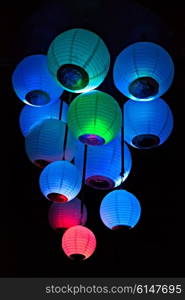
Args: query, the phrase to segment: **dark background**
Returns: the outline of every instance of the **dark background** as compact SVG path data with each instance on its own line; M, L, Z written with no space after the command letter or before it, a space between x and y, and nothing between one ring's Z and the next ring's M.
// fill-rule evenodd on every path
M57 277L132 277L146 276L167 277L185 276L184 259L185 252L184 239L185 202L184 195L184 155L183 142L184 138L185 60L185 27L184 8L181 1L141 1L119 0L107 1L86 0L42 1L8 2L0 5L0 25L1 35L0 58L1 128L1 148L2 152L1 161L1 172L0 243L0 276ZM24 139L20 132L18 120L20 111L24 105L17 98L12 89L11 82L11 74L18 62L27 55L41 53L46 54L50 43L55 36L67 29L76 27L86 28L95 32L101 36L110 50L112 64L108 76L99 89L108 92L121 103L125 100L124 96L117 91L112 82L112 67L116 57L122 49L131 43L142 40L146 40L155 42L166 48L174 60L175 68L175 79L169 91L162 97L170 106L174 115L174 130L169 140L157 149L146 151L132 150L133 165L131 173L123 187L137 196L142 206L142 216L137 226L129 233L115 233L105 227L99 217L99 208L101 200L106 193L96 191L84 187L83 191L89 214L87 226L92 229L97 238L97 248L95 254L87 260L81 263L75 263L69 260L62 252L60 246L61 237L49 227L47 217L48 208L50 203L41 195L38 184L40 170L29 162L24 151Z

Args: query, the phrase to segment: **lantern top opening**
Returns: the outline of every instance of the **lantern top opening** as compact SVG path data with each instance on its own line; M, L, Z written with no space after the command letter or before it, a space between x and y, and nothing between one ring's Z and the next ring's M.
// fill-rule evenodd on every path
M72 91L77 91L83 89L87 86L89 82L89 78L88 74L84 69L77 65L71 64L65 64L60 67L57 73L57 78L64 88L65 88Z
M79 139L82 143L87 144L93 146L103 145L105 142L104 138L101 137L97 135L91 134L84 134L86 135L81 135L79 138Z
M131 83L129 87L129 92L135 97L141 99L146 99L153 96L157 95L157 94L159 90L159 86L158 82L154 79L150 77L140 77L138 78L132 82Z
M114 181L109 178L105 176L101 176L97 175L98 176L92 176L86 179L86 184L96 189L104 190L108 190L114 188L115 183L114 182Z
M112 229L113 231L120 232L128 232L131 228L131 226L125 225L116 225L118 226L114 226Z
M81 261L85 259L85 256L81 254L74 254L70 255L70 257L72 260L78 262L76 261Z
M140 134L142 135L138 135L133 138L132 142L137 148L144 149L150 149L155 147L159 145L160 143L160 138L158 136L151 134Z
M49 103L50 101L50 96L46 92L39 90L33 90L35 91L30 91L30 92L26 94L25 98L27 101L29 103L33 105L45 105Z
M62 203L67 202L68 200L68 198L64 195L56 193L51 193L47 195L48 199L55 202Z

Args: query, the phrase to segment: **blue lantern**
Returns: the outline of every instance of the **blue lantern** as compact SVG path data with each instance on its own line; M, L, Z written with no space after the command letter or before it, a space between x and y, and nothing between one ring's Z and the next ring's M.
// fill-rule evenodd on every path
M49 200L56 202L65 202L69 201L73 199L77 196L80 191L81 187L81 178L80 173L76 167L74 165L67 161L58 161L50 163L48 166L45 167L40 176L40 187L41 191L45 197Z
M36 125L40 124L43 121L47 119L56 119L58 120L60 116L60 111L61 101L59 98L57 101L49 105L41 107L37 107L26 105L23 108L20 114L19 121L20 129L23 136L27 136L32 128ZM68 106L64 101L62 104L62 115L61 120L66 123L67 112L68 110Z
M115 62L113 74L114 78L114 82L116 86L124 95L133 100L144 100L142 101L151 100L157 98L164 94L169 88L173 80L174 74L174 65L172 60L169 54L160 46L156 44L149 42L138 42L129 46L120 53L117 58Z
M40 106L47 105L55 101L60 97L63 92L63 88L59 84L58 82L54 80L51 74L49 73L47 63L47 55L33 55L25 58L19 63L14 72L12 78L13 87L19 99L25 103L34 106Z
M71 92L76 93L86 92L96 88L102 83L106 76L108 72L110 64L110 57L109 52L106 46L103 41L99 36L89 30L77 28L75 29L71 29L64 32L57 36L52 42L49 48L48 53L48 66L49 70L55 79L59 81L64 89Z
M88 146L87 154L86 171L86 184L96 189L108 190L118 186L126 179L130 172L132 163L131 154L126 144L124 144L124 176L121 175L122 167L121 147L123 146L121 143L121 137L120 135L112 141L106 145L100 146L98 148L93 146Z
M124 137L126 142L132 146L141 149L147 149L155 147L164 143L168 138L172 131L173 127L173 116L171 111L169 107L162 98L147 102L139 102L128 100L124 105Z
M139 220L141 212L141 209L140 204L137 198L132 194L125 190L116 190L111 192L105 196L101 203L100 210L100 215L101 219L105 226L106 226L111 229L115 230L120 229L127 229L132 228L136 225Z
M66 132L66 123L60 120L52 119L47 119L35 126L26 137L25 142L25 147L27 155L31 162L40 167L44 167L51 162L56 161L63 160L63 159L71 161L74 157L76 151L77 145L81 143L75 139L70 132L71 131ZM67 139L65 146L65 138Z

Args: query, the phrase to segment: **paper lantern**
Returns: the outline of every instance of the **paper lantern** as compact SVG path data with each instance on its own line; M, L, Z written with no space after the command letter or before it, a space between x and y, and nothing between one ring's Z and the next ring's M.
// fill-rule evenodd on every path
M59 120L51 119L47 119L49 120L45 120L40 124L35 126L27 136L25 140L25 147L27 155L30 160L31 161L38 166L43 167L49 163L54 161L58 161L64 159L64 143L66 128L66 123Z
M115 62L113 74L114 78L114 82L117 88L126 96L131 99L136 100L151 100L159 97L165 93L169 88L173 80L174 74L174 65L172 60L170 56L165 49L158 45L150 42L138 42L129 46L120 53L117 58Z
M43 170L40 176L40 187L41 191L45 197L49 200L56 202L65 202L69 201L73 199L77 196L80 191L81 187L81 178L80 173L74 165L67 161L57 161L51 163L43 169Z
M103 92L97 91L93 91L86 93L82 94L75 98L69 107L67 118L69 127L73 135L83 143L91 145L100 145L105 144L109 142L116 137L121 127L122 117L120 108L118 104L113 97Z
M77 93L86 92L96 88L102 83L106 76L108 72L110 63L110 56L108 50L106 46L100 37L94 33L84 29L77 28L66 31L56 37L51 44L49 48L48 55L48 66L49 70L54 77L59 81L64 89L72 92Z
M41 107L37 107L26 105L23 108L20 114L19 121L21 132L23 136L27 136L31 129L36 125L47 119L56 119L58 120L60 116L60 107L62 104L62 115L61 120L66 123L67 112L68 110L68 106L65 102L61 102L60 98L56 102L52 103L49 105Z
M48 216L50 225L54 230L61 231L67 229L73 226L80 225L85 225L85 224L87 220L87 210L85 205L84 204L82 205L81 201L77 198L76 198L71 201L66 203L59 203L53 202L50 207Z
M124 137L126 142L132 146L141 149L147 149L155 147L160 145L164 143L167 139L171 133L173 128L173 116L171 111L169 107L162 98L147 102L139 102L128 100L124 105Z
M134 195L125 190L116 190L111 192L105 196L101 203L100 210L100 215L101 219L105 226L111 229L116 230L133 228L137 223L140 217L141 211L140 203Z
M51 75L48 70L47 61L47 55L33 55L25 58L18 64L13 74L12 79L13 87L19 99L25 103L34 106L40 106L47 105L55 101L57 101L63 92L63 89L59 83L53 79Z
M122 167L121 148L121 137L120 135L112 141L106 145L100 146L98 147L88 146L87 154L86 171L86 184L96 189L108 190L118 186L127 178L130 172L132 163L131 154L126 144L124 144L124 176L120 175Z
M78 225L68 229L64 234L62 238L62 247L65 254L70 258L74 260L84 260L88 258L94 253L96 246L96 240L95 236L92 231L85 227L80 225Z

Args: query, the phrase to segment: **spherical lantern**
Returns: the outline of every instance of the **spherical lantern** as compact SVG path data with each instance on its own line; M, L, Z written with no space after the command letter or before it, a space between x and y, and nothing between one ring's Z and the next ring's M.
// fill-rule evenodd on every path
M156 44L149 42L138 42L129 46L120 53L117 58L115 62L113 74L114 78L114 82L117 88L126 96L131 99L136 100L151 100L157 98L165 93L169 88L173 80L174 74L174 65L172 60L169 54L160 46Z
M121 149L121 139L120 135L112 141L106 145L100 146L98 147L88 146L87 154L86 171L86 184L96 189L108 190L118 186L126 179L130 172L132 163L131 154L126 144L124 144L124 176L121 175L122 164Z
M68 257L74 260L84 260L88 258L94 253L96 246L96 240L95 236L92 231L85 227L80 225L78 225L68 229L64 234L62 238L62 246L63 250Z
M66 31L61 34L54 39L49 48L48 55L48 64L49 70L53 76L57 79L65 90L76 93L86 92L96 88L102 83L106 76L108 72L110 63L110 56L108 50L106 46L100 37L94 33L84 29L77 28Z
M69 201L73 199L77 196L80 191L81 187L81 177L79 172L75 166L69 162L67 161L58 161L50 163L48 166L45 167L40 176L40 187L41 191L45 197L49 200L56 202L65 202Z
M26 105L23 108L20 114L19 121L21 132L23 136L27 136L31 129L36 125L40 123L46 119L56 119L58 120L60 116L60 108L62 104L62 113L61 120L66 123L66 118L68 109L68 105L64 102L61 103L61 101L59 98L56 102L52 103L49 105L41 107L37 107Z
M25 140L25 148L29 159L35 164L41 167L43 167L49 163L54 161L58 161L64 159L64 140L66 128L66 123L59 120L53 119L47 119L40 124L35 126L27 136Z
M125 190L115 190L106 195L102 201L100 208L100 215L102 222L103 220L104 225L111 229L115 230L122 229L126 229L133 228L137 223L140 217L141 211L140 203L134 195L130 193Z
M169 107L164 100L160 98L149 102L139 102L128 100L124 105L124 137L126 142L132 146L141 149L149 149L155 147L164 143L167 139L171 133L173 128L173 116L171 111Z
M81 201L77 198L75 198L75 199L69 202L65 203L59 203L53 202L50 207L48 216L50 225L52 228L58 231L62 231L76 225L85 225L85 224L87 220L87 210L85 205L83 203L83 207Z
M34 106L41 106L49 104L55 101L60 97L63 92L63 89L60 84L56 81L54 79L51 75L48 70L47 61L47 55L33 55L25 58L19 63L14 72L12 78L13 87L19 99L25 103Z
M69 127L74 136L82 142L91 145L100 145L105 144L111 141L117 135L120 130L122 117L120 108L118 104L113 97L103 92L97 91L93 91L86 93L82 94L75 98L69 107L67 118Z

